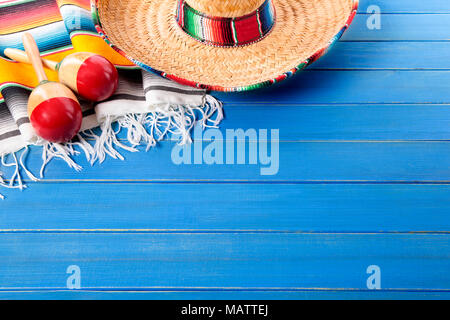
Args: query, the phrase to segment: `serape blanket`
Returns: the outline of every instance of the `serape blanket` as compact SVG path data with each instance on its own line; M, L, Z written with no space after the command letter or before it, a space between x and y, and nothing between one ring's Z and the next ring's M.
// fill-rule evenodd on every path
M40 145L43 151L42 157L43 163L39 178L43 178L46 164L54 158L64 159L71 168L81 170L74 156L82 152L91 164L104 161L107 156L123 160L120 149L136 152L136 146L143 144L150 148L170 134L179 137L179 143L190 143L190 131L199 120L204 127L216 127L223 118L222 104L203 90L184 86L139 69L129 61L112 49L97 35L92 18L90 0L0 0L0 154L1 158L0 173L0 185L9 188L24 189L24 184L20 173L24 173L32 180L38 180L37 174L29 171L24 164L29 145ZM4 55L4 49L9 48L23 49L22 36L24 32L29 32L34 36L43 57L59 62L67 55L77 51L86 51L101 54L110 60L119 70L119 86L117 92L109 99L100 103L94 103L80 100L83 112L83 121L81 131L72 142L64 144L47 143L38 137L30 123L27 113L27 100L32 88L38 84L31 66L9 60ZM122 143L116 136L118 129L128 130L127 137L129 144ZM14 176L7 178L2 175L1 167L15 166ZM46 70L50 80L56 81L58 77L55 71ZM91 129L100 127L100 131Z

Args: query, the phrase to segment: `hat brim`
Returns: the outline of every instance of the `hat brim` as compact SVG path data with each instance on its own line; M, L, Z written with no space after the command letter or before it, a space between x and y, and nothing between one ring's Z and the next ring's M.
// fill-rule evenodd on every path
M337 41L347 29L356 14L358 0L274 0L276 15L276 23L270 34L259 42L244 47L223 48L206 45L192 38L181 30L174 19L178 0L148 0L144 1L100 0L92 0L96 27L100 35L117 51L142 68L183 84L215 91L245 91L265 87L288 78L321 57L333 43Z

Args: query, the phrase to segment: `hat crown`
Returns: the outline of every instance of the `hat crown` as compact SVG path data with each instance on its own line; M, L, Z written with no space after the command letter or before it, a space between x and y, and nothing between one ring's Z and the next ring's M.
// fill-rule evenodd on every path
M187 0L178 0L177 11L175 15L175 19L177 23L185 33L204 44L221 47L236 47L253 44L260 41L268 35L272 29L275 23L275 9L272 0L263 0L262 4L253 11L242 16L235 16L231 17L219 16L217 12L209 15L202 12L195 8L191 7ZM232 3L238 3L236 0ZM249 0L255 2L255 0Z
M186 0L186 3L194 9L207 15L219 17L236 17L243 16L250 13L254 11L261 6L264 2L264 0Z

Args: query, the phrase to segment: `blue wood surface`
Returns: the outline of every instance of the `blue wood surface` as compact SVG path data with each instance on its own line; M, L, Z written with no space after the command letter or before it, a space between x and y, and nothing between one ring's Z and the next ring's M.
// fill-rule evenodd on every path
M68 231L101 232L112 229L130 232L146 231L154 233L159 231L170 232L179 231L202 232L270 232L274 231L291 232L396 233L420 232L443 233L450 230L448 215L450 211L450 185L405 184L300 184L196 183L139 183L54 182L35 185L24 193L10 193L7 201L2 203L4 209L0 213L3 232L14 229L23 233ZM21 210L16 210L17 202L21 202Z
M416 290L422 288L433 290L450 290L450 262L448 234L322 234L270 232L262 234L242 233L125 233L112 232L89 234L82 232L64 233L12 233L0 235L0 256L2 263L0 281L7 284L2 290L20 287L24 289L33 290L43 287L48 290L65 290L67 266L75 264L82 269L82 288L87 289L158 290L162 289L183 290L194 288L273 289L293 290L307 288L335 288L349 290L366 289L367 267L371 265L379 265L383 272L382 284L385 289Z
M48 167L45 180L37 183L27 181L30 187L23 192L1 190L8 198L0 203L0 299L29 298L89 299L93 298L126 299L442 299L450 297L450 61L450 6L447 0L361 0L358 14L352 27L327 55L290 81L255 92L236 94L215 94L225 102L226 119L220 129L224 135L227 129L279 129L280 143L279 173L274 176L261 176L259 165L174 165L170 155L176 141L164 142L150 152L124 153L126 162L110 159L92 168L81 156L77 160L85 169L80 173L72 172L63 161L54 160ZM72 291L66 287L67 269L72 264L81 268L81 289ZM368 290L366 268L374 264L381 268L381 290ZM367 7L377 4L381 10L381 30L367 29ZM40 167L40 150L32 147L26 164L36 173ZM209 144L209 139L198 137L195 143ZM247 148L257 141L246 141ZM1 168L8 175L13 171Z
M156 148L146 153L142 147L140 153L127 154L125 162L109 159L102 164L91 167L81 156L78 162L85 167L82 174L67 169L66 162L56 160L47 167L46 181L76 182L80 180L111 182L115 181L166 182L238 182L321 183L355 182L364 183L374 182L399 183L448 183L450 179L450 143L443 141L347 141L342 142L330 141L316 141L300 142L280 141L279 146L279 171L277 175L261 176L261 166L248 164L238 165L209 165L204 163L195 165L178 165L173 163L171 158L174 142L163 142ZM40 162L30 163L30 168L35 172L39 172ZM40 158L41 150L33 149L30 158ZM255 146L256 142L247 142L246 150L251 145ZM10 169L4 171L12 173ZM209 145L209 140L204 145Z

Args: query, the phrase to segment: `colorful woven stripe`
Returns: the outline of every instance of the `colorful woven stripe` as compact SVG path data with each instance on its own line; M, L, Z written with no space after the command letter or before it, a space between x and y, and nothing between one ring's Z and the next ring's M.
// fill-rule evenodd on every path
M72 45L68 35L58 7L55 0L25 1L17 1L0 2L0 56L2 56L4 49L9 47L14 48L23 49L22 40L23 32L28 31L32 33L38 44L40 51L44 53L51 52L56 49L60 50L62 48L66 49Z
M12 87L31 88L37 86L37 79L32 71L31 74L28 66L12 62L4 57L4 48L15 48L23 50L22 37L24 32L30 32L34 36L42 55L51 60L60 61L67 55L76 51L83 51L94 52L106 57L115 64L122 67L131 67L132 63L111 49L97 34L90 14L91 0L0 0L0 93L4 92L5 88ZM46 70L50 80L57 80L57 72Z
M275 11L272 0L267 0L255 11L245 16L233 18L215 17L206 15L194 9L187 4L185 0L179 0L176 20L181 28L189 35L205 44L222 47L233 47L247 45L261 40L270 32L274 25L275 21Z

